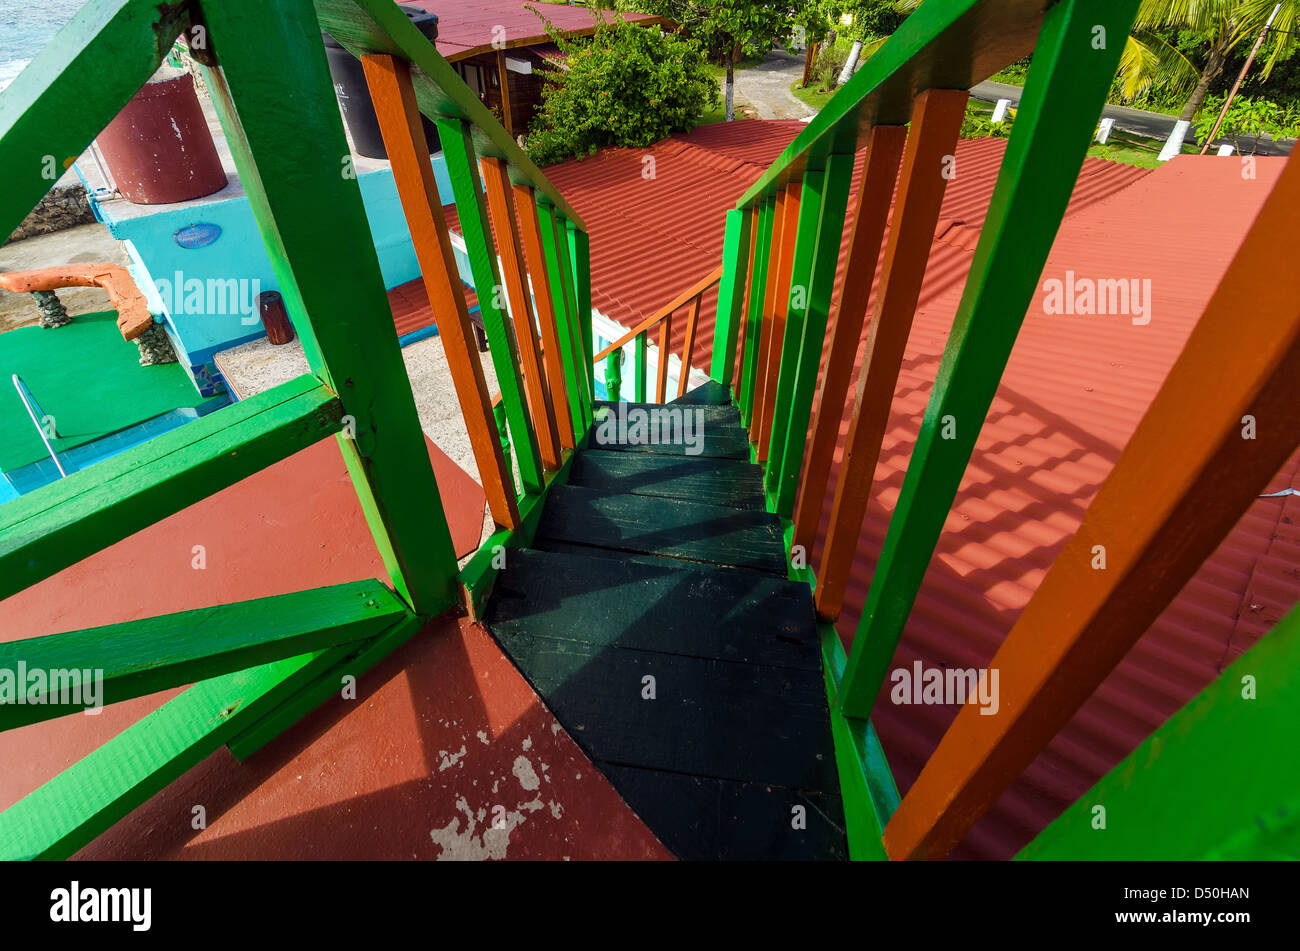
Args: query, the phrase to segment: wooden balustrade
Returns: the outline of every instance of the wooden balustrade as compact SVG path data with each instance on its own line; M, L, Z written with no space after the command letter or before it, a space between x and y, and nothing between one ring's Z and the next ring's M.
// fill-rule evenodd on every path
M658 345L659 351L656 378L656 402L663 402L667 396L668 358L674 314L683 307L688 307L676 395L680 397L685 394L694 357L698 324L703 296L723 276L723 267L719 266L703 278L685 289L652 315L636 325L596 354L593 362L604 360L630 343L634 345L634 384L636 401L644 401L646 396L646 344L648 333L658 328Z

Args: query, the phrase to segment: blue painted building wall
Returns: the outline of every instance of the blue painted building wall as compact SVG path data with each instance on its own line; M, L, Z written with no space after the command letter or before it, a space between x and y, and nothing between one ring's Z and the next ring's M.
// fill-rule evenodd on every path
M213 362L215 353L266 335L257 314L209 312L200 307L185 306L176 314L158 292L157 281L214 281L243 280L259 291L280 290L246 196L162 207L153 214L121 216L122 201L95 203L97 216L126 247L134 280L148 299L151 310L164 318L166 330L201 394L210 396L224 389ZM386 168L360 173L357 178L386 288L390 289L421 276L391 171ZM201 248L182 248L175 239L177 231L199 224L217 225L221 230L215 241ZM433 169L440 197L449 202L452 191L441 154L433 155ZM468 273L468 261L458 261L464 274Z

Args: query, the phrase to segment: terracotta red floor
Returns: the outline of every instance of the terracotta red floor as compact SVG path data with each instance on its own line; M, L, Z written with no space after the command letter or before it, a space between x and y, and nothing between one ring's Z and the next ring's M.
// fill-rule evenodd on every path
M98 859L219 858L274 859L666 858L667 853L579 751L483 630L463 619L443 616L359 681L357 701L332 700L242 765L223 748L163 790L78 855ZM370 577L387 578L332 438L219 493L0 603L0 639L11 640ZM97 716L72 716L0 734L0 808L6 807L180 691L175 690L106 708ZM432 445L428 446L458 552L476 546L484 507L483 491ZM206 569L192 568L194 545L205 545ZM203 805L207 828L193 829L194 806Z

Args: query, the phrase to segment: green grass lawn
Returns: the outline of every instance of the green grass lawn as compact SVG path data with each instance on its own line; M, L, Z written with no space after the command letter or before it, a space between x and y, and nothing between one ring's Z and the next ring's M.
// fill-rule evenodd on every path
M825 107L839 87L834 91L825 91L818 89L818 84L815 80L806 88L800 88L797 81L791 88L792 94L810 107L818 111Z

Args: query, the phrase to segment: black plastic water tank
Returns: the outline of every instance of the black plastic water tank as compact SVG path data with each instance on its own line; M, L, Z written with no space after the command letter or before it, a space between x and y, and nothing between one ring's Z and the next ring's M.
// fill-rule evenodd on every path
M322 33L329 66L335 90L357 153L365 157L386 159L387 155L360 60L352 55L327 33ZM417 7L399 4L398 6L431 42L437 35L438 16ZM422 117L425 135L431 152L439 151L436 127L427 117Z

